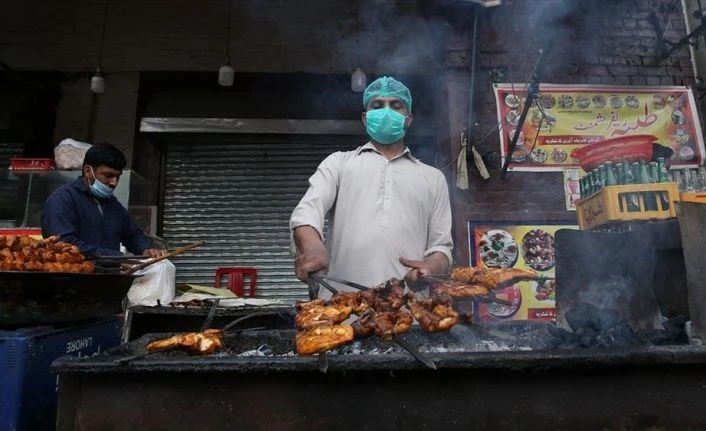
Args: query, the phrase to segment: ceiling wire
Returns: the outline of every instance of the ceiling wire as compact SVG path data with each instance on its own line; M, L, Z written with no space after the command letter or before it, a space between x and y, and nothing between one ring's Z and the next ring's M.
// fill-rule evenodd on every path
M99 53L98 69L102 69L102 64L104 52L105 37L106 33L109 0L105 0L104 4L103 19L101 34Z
M232 0L228 0L227 26L226 45L226 52L227 62L230 66L231 62L231 50L230 46L231 32L231 24L232 4Z

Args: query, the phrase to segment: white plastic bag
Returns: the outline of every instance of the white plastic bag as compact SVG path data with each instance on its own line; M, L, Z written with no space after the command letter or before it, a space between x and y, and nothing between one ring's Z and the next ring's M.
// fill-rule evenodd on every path
M65 170L68 169L82 169L86 151L91 147L91 144L82 142L69 138L63 140L54 148L54 156L57 169Z
M163 305L167 305L174 299L175 293L175 267L169 260L165 259L136 272L135 275L140 275L133 282L131 287L127 295L130 305L157 306L158 302Z

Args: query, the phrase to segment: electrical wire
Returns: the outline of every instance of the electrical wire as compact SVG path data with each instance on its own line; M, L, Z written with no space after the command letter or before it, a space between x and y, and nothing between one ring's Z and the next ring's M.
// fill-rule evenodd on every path
M485 142L494 132L503 130L503 128L507 128L507 123L506 119L502 119L479 140L472 144L471 146L479 145ZM539 59L537 59L532 69L532 71L526 80L523 88L520 94L527 93L529 86L531 82L531 78L534 74L539 63ZM452 161L440 168L437 163L435 163L440 170L445 170L457 163L459 158L463 152L464 148L461 148L453 159ZM541 114L540 123L540 127L543 120L546 119L549 121L547 116L537 97L535 102ZM512 94L517 96L517 92L512 81L510 83ZM532 150L536 144L539 134L539 127L533 143Z

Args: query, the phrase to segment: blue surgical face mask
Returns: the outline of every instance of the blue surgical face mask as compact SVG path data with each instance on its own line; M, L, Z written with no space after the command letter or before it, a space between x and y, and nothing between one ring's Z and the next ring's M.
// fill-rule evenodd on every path
M91 172L94 180L92 184L90 184L90 191L95 197L103 199L108 198L113 195L113 189L109 186L103 183L96 178L95 173L91 166Z
M369 136L376 142L380 144L387 145L400 141L405 135L405 121L406 117L400 113L393 110L389 107L378 109L374 109L366 112L366 129Z

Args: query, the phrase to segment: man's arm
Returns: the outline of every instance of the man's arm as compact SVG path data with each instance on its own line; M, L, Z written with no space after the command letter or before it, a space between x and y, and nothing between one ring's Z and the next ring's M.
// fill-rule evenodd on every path
M164 253L160 250L152 249L149 241L141 230L134 221L125 208L121 204L122 217L121 241L127 250L136 255L143 255L151 257L158 257Z
M80 239L77 234L78 216L76 212L75 204L70 196L62 194L53 194L46 201L40 217L40 223L42 230L42 234L44 238L54 235L58 235L62 241L76 245L82 254L92 256L113 256L122 254L118 251L100 247L86 242Z
M290 221L290 228L294 244L296 248L295 261L295 275L304 282L310 272L324 271L328 269L329 261L329 255L322 238L324 223L326 215L332 208L336 199L341 166L341 153L334 153L326 158L319 166L316 171L309 179L309 188L306 193L293 212Z
M293 231L294 239L297 251L295 259L295 272L297 277L304 282L307 278L309 273L328 270L329 260L328 252L321 238L316 230L310 226L299 226Z

